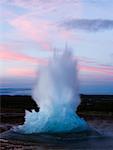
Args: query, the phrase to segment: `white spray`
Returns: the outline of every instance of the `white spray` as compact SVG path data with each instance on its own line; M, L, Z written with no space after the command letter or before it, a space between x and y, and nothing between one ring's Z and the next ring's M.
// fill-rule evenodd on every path
M74 130L76 132L81 131L86 129L87 123L76 114L76 112L77 108L80 103L80 100L78 90L78 89L77 68L75 60L73 60L72 53L68 50L64 50L63 54L57 55L55 55L50 61L47 66L45 66L41 67L39 71L38 76L37 82L34 88L32 96L33 98L40 107L40 111L38 113L33 110L32 113L26 111L25 120L25 121L24 125L18 127L18 128L21 132L28 133L34 133L47 132L51 133L58 132L70 132Z

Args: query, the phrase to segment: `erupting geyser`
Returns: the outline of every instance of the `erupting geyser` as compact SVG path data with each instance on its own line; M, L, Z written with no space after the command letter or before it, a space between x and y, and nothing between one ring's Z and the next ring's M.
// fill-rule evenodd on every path
M87 127L87 123L76 114L76 112L77 108L80 103L80 100L78 91L78 87L77 70L76 63L73 59L72 53L68 50L64 50L63 54L58 55L58 54L53 57L49 62L47 66L45 66L41 67L39 71L38 76L37 82L34 88L32 96L33 98L40 107L40 111L38 113L33 110L32 112L26 112L24 125L18 127L16 130L25 133L42 133L42 132L46 133L65 132L69 132L73 131L77 132L85 130Z

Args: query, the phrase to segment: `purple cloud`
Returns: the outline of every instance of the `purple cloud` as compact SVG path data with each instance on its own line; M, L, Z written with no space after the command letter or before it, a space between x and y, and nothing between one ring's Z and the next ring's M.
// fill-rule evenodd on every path
M97 19L75 19L67 21L66 21L61 25L64 25L66 28L71 29L77 29L87 31L94 32L106 30L113 30L113 20L109 20Z

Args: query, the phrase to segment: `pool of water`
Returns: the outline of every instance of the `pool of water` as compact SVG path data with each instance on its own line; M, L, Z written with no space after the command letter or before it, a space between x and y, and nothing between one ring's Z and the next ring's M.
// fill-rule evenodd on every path
M47 149L77 149L84 150L82 149L93 150L105 150L103 149L112 150L113 148L113 136L109 136L98 132L94 130L88 130L83 132L73 133L75 132L67 133L57 133L51 134L47 133L33 134L21 134L13 131L12 129L1 134L1 138L6 140L13 141L13 142L18 141L26 143L35 143L36 145L41 147L46 146Z

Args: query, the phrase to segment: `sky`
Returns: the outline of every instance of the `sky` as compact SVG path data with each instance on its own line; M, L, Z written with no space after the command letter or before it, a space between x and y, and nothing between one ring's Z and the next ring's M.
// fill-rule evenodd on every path
M38 70L41 65L47 65L48 60L53 54L54 49L64 49L66 44L73 50L74 56L77 59L79 72L78 71L79 81L80 93L87 94L113 94L113 0L2 0L0 3L0 87L3 88L19 88L32 88L35 83L36 75L38 75Z

